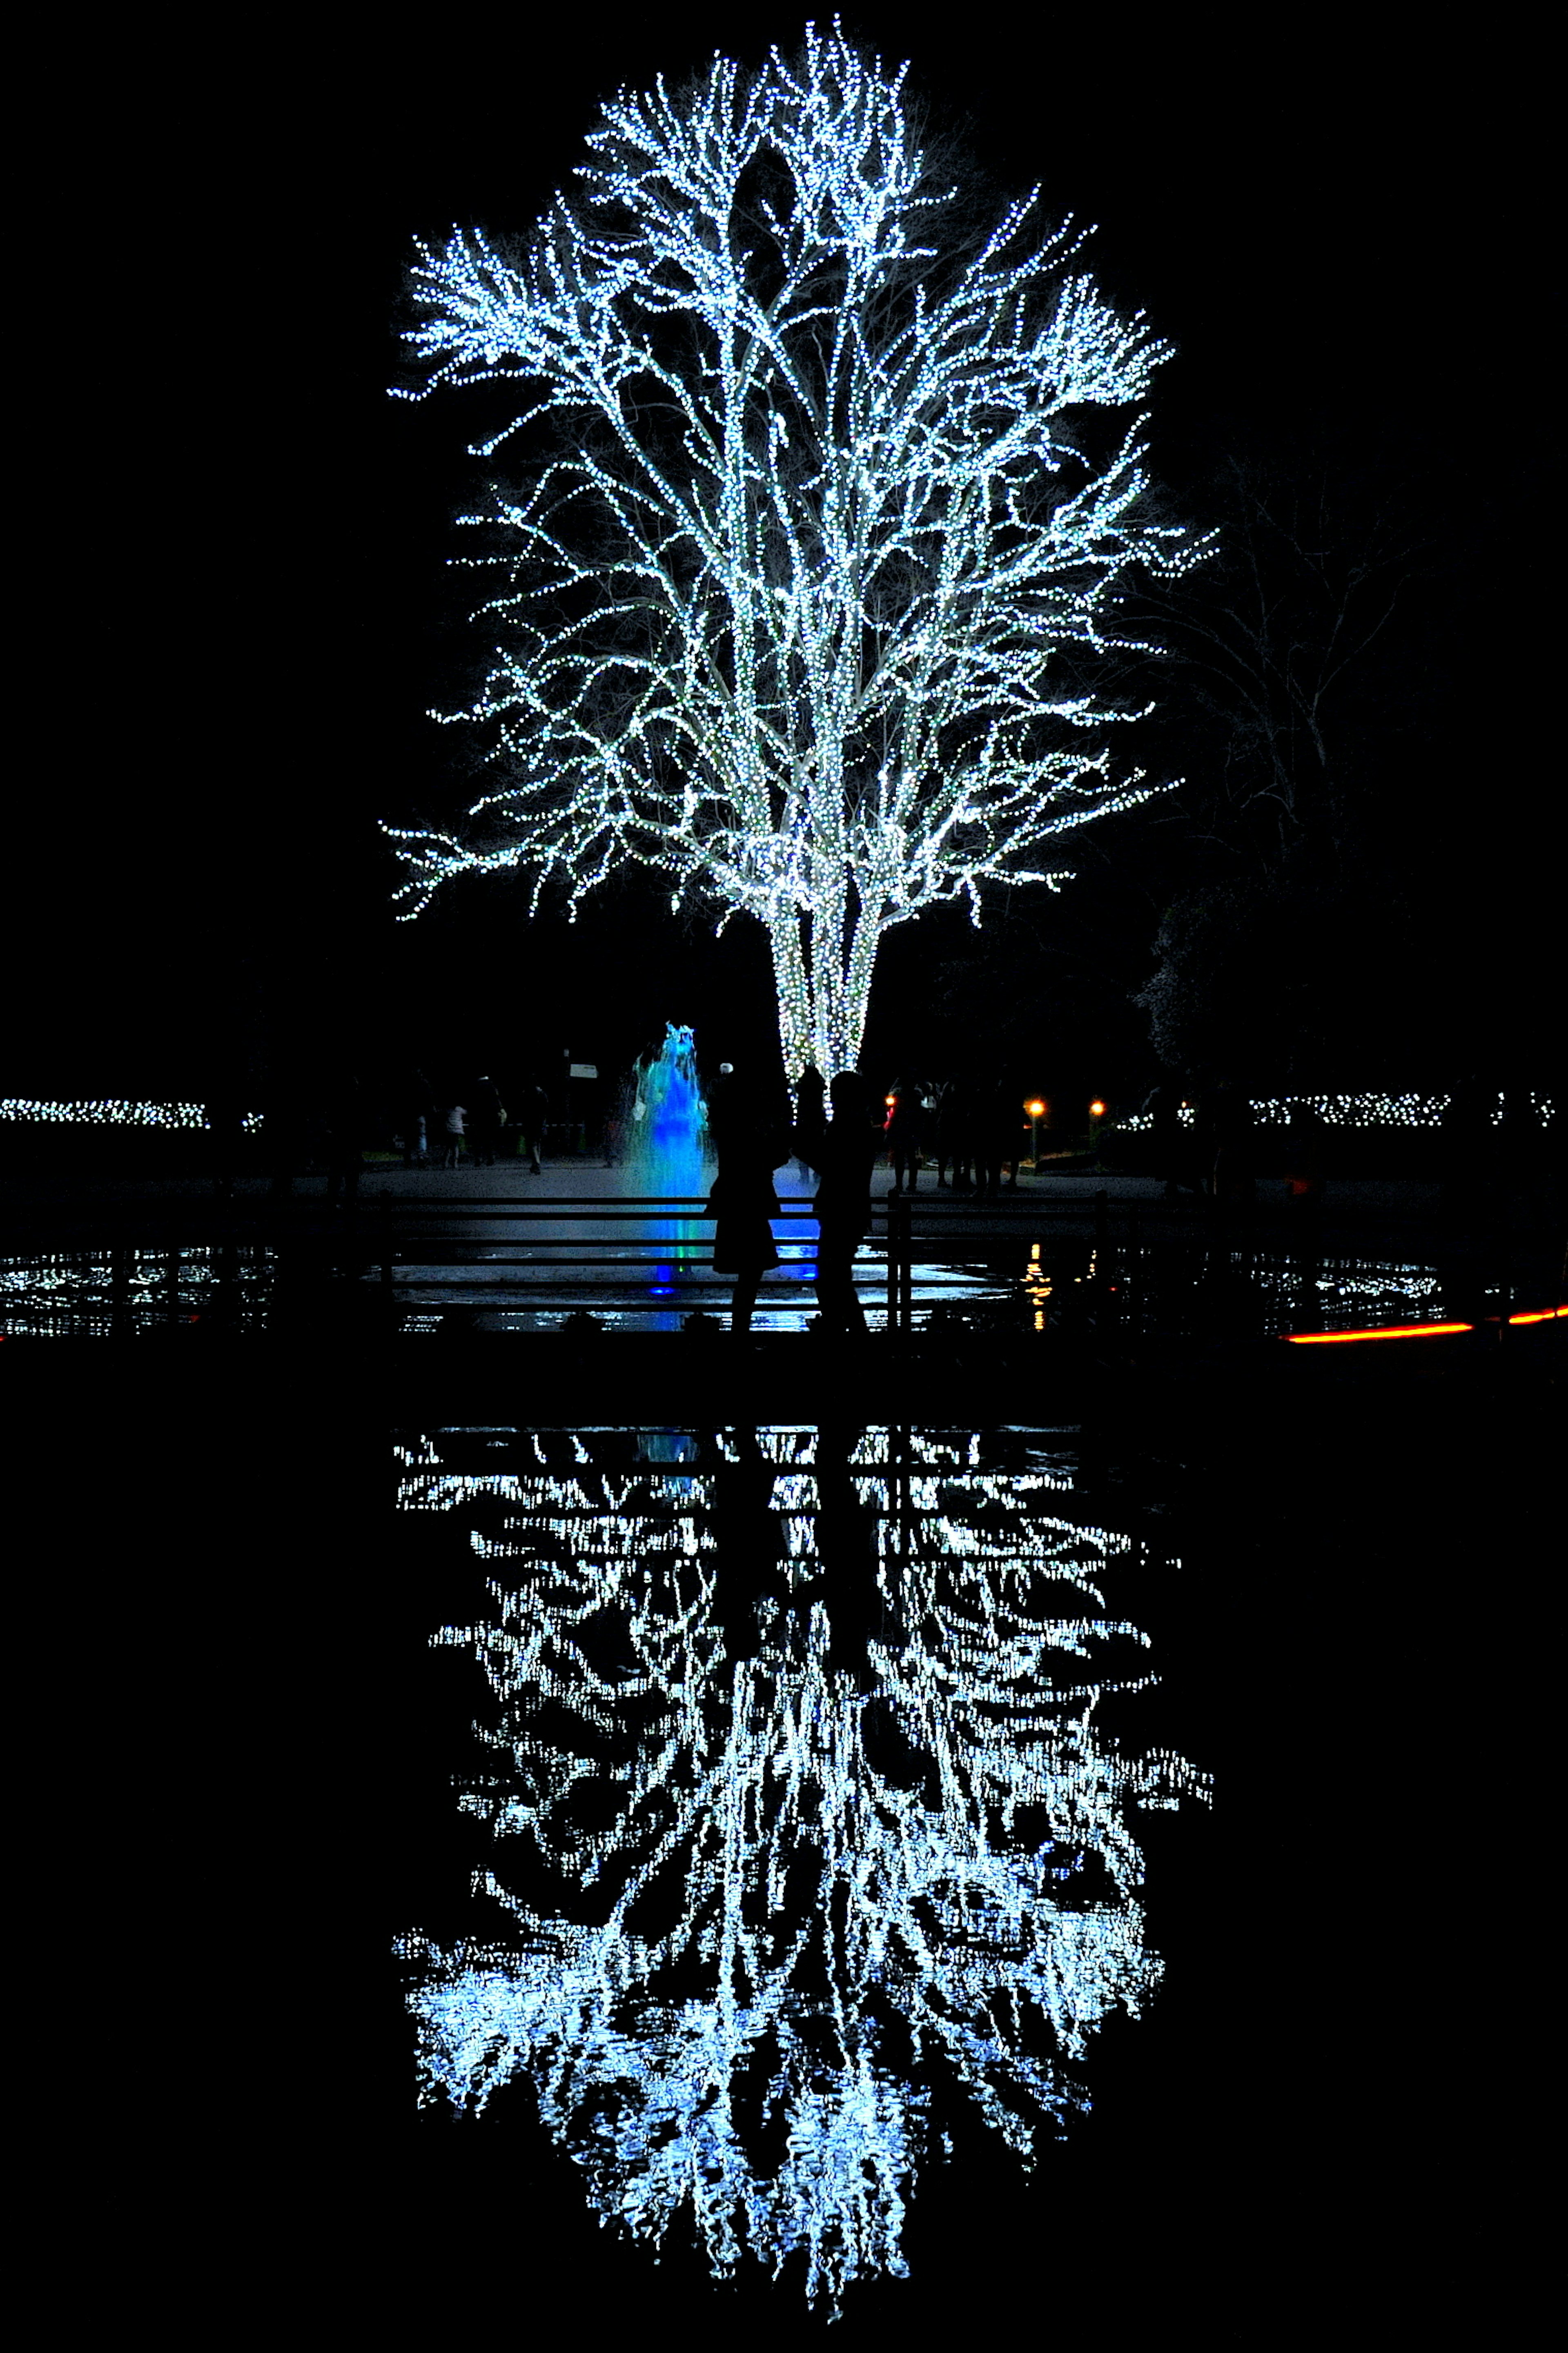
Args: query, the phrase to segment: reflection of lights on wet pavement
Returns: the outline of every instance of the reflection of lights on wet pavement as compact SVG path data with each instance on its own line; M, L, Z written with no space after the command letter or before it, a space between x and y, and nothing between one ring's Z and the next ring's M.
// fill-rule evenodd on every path
M486 1772L459 1801L502 1842L474 1887L510 1917L502 1940L440 1949L417 1934L404 1938L424 2096L479 2111L513 2077L530 2084L544 2127L577 2161L590 2205L651 2245L684 2213L716 2274L803 2254L807 2295L833 2306L855 2278L902 2274L905 2202L921 2167L952 2146L931 2106L957 2099L1022 2158L1087 2102L1077 2071L1102 2023L1142 2010L1162 1973L1144 1935L1139 1814L1205 1795L1204 1777L1165 1747L1142 1754L1098 1731L1100 1699L1148 1689L1147 1635L1107 1609L1107 1584L1137 1551L1131 1538L1079 1516L1068 1466L1016 1433L1005 1469L985 1461L978 1434L870 1429L837 1442L813 1429L714 1432L437 1432L400 1447L404 1511L457 1514L490 1577L483 1616L433 1638L472 1655L487 1680Z

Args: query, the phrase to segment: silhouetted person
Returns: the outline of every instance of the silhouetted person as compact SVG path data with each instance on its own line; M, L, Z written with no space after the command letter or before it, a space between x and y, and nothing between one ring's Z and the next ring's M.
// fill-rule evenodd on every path
M755 1428L735 1428L728 1433L728 1449L714 1442L704 1446L703 1456L708 1468L710 1532L715 1576L710 1614L724 1632L726 1652L731 1660L755 1657L759 1645L757 1601L778 1583L778 1563L784 1548L784 1527L773 1506L774 1469L763 1453Z
M237 1092L228 1082L220 1079L205 1106L205 1120L210 1138L210 1163L213 1174L215 1193L221 1201L233 1199L243 1125L243 1110Z
M950 1078L941 1088L936 1111L936 1184L942 1188L965 1192L973 1189L971 1172L973 1150L973 1108L972 1085L963 1077ZM951 1187L946 1171L952 1169Z
M900 1193L907 1183L910 1193L918 1187L919 1152L923 1130L923 1107L918 1088L896 1082L884 1132L894 1179L892 1192Z
M521 1148L528 1155L531 1174L541 1174L540 1154L545 1130L548 1104L544 1089L531 1076L522 1088L517 1110L517 1120Z
M1216 1144L1215 1190L1218 1198L1237 1204L1253 1198L1255 1177L1255 1126L1250 1101L1240 1089L1228 1089Z
M884 1138L873 1116L868 1090L860 1075L847 1071L835 1076L829 1092L833 1117L813 1144L797 1136L797 1152L819 1175L815 1204L819 1227L816 1286L823 1332L865 1335L867 1326L853 1279L854 1258L869 1225L871 1173Z
M877 1514L854 1471L854 1461L865 1428L826 1423L819 1431L816 1465L816 1547L826 1592L830 1660L864 1693L876 1686L867 1654L868 1641L880 1628L885 1603L879 1585Z
M808 1166L815 1166L806 1150L819 1140L826 1126L826 1087L821 1072L813 1065L807 1065L796 1089L795 1156Z
M790 1156L790 1132L769 1115L759 1089L748 1076L725 1070L708 1104L708 1126L718 1155L718 1168L708 1203L708 1213L716 1219L713 1265L716 1271L734 1274L731 1330L738 1335L749 1332L762 1275L780 1263L770 1221L780 1210L773 1173Z
M341 1076L331 1087L325 1106L325 1137L327 1169L327 1199L330 1206L350 1207L357 1198L363 1158L363 1103L358 1078L351 1073Z
M466 1107L460 1104L452 1104L446 1109L443 1120L444 1148L442 1165L444 1168L458 1169L463 1155L467 1115Z
M403 1155L405 1167L422 1167L429 1163L429 1124L433 1113L431 1091L423 1072L417 1070L410 1073L404 1092L404 1102L399 1122L403 1139Z
M470 1155L477 1166L493 1166L500 1147L505 1127L506 1113L494 1081L487 1074L480 1074L472 1091L472 1101L468 1109Z
M1009 1186L1016 1189L1020 1118L1016 1091L999 1077L987 1082L978 1097L974 1127L976 1190L979 1195L994 1197L1002 1187L1004 1168L1010 1168Z
M1492 1113L1496 1104L1496 1091L1486 1086L1478 1073L1468 1073L1452 1091L1440 1122L1442 1200L1445 1209L1451 1212L1476 1208L1491 1167L1493 1154Z
M1536 1168L1542 1129L1530 1092L1513 1087L1507 1092L1502 1104L1500 1117L1494 1131L1500 1170L1511 1178L1529 1177Z
M1310 1104L1298 1102L1293 1109L1287 1137L1286 1198L1294 1219L1300 1225L1316 1219L1321 1211L1325 1187L1325 1149L1328 1130L1322 1118Z
M1169 1079L1154 1086L1142 1108L1151 1121L1153 1174L1163 1176L1165 1198L1174 1198L1185 1176L1184 1138L1179 1116L1183 1097L1180 1086Z
M1250 1198L1253 1187L1253 1125L1250 1103L1233 1082L1226 1081L1212 1091L1207 1102L1208 1140L1213 1153L1209 1164L1209 1188L1215 1204L1235 1205Z

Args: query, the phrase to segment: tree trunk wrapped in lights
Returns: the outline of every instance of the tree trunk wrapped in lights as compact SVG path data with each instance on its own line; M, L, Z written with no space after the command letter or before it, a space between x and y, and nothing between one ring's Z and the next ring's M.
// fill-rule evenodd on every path
M851 1067L860 1044L878 943L888 929L935 903L965 896L977 921L984 884L1064 880L1039 860L1053 837L1158 788L1110 769L1106 723L1137 714L1093 690L1095 661L1131 642L1117 627L1117 590L1132 565L1171 573L1194 559L1194 537L1148 513L1138 407L1163 350L1141 318L1120 319L1070 265L1081 241L1066 227L1031 239L1032 199L1014 206L987 237L970 232L917 143L901 90L838 39L808 35L803 57L746 75L721 58L692 90L616 98L592 136L575 201L560 199L517 258L476 228L419 253L416 397L436 385L517 384L518 411L475 455L530 436L525 481L467 521L494 534L496 649L482 691L451 720L482 723L498 776L458 835L388 827L409 871L399 899L416 915L447 878L509 867L564 888L568 904L628 861L668 873L673 900L756 917L772 944L786 1069Z

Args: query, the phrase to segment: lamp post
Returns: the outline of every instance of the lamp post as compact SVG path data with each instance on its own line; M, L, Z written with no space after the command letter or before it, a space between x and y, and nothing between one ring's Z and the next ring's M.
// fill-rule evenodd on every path
M1037 1098L1025 1103L1024 1108L1031 1122L1031 1167L1036 1174L1038 1170L1038 1125L1047 1108L1046 1103Z

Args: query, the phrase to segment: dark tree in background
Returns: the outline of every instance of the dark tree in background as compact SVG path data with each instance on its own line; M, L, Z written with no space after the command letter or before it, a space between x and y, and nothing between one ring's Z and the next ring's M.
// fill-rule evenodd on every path
M1154 971L1134 999L1148 1014L1152 1048L1167 1068L1191 1073L1225 1069L1248 1083L1321 1085L1331 1070L1373 1079L1395 1046L1421 949L1405 862L1410 827L1433 821L1411 767L1423 721L1417 608L1438 569L1407 480L1366 449L1336 449L1324 438L1229 451L1215 465L1199 501L1219 537L1207 574L1153 599L1154 626L1165 644L1170 722L1182 737L1186 782L1179 833L1187 878L1162 911L1152 942Z

